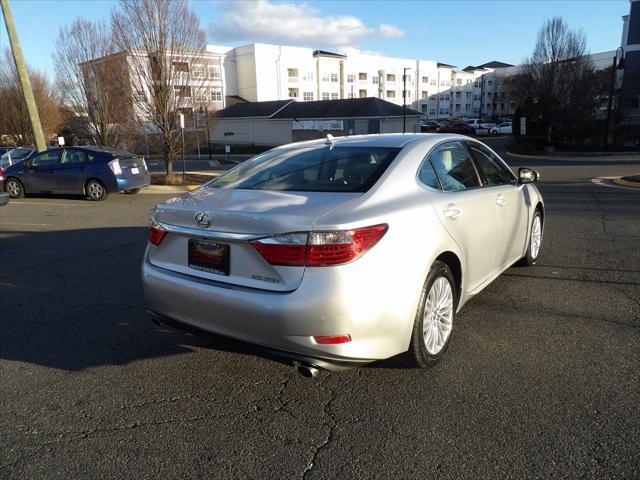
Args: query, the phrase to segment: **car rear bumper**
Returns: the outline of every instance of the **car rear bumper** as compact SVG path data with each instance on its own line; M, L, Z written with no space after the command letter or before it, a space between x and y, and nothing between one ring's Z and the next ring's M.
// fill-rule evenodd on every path
M166 323L184 325L257 345L323 368L326 364L345 365L358 365L390 357L407 350L410 330L415 312L413 302L408 305L400 298L381 295L374 290L367 292L367 285L354 284L352 289L344 286L348 276L342 275L342 280L332 279L328 268L306 274L299 287L292 292L276 292L223 284L153 266L146 255L143 265L143 283L146 304L154 317L169 319ZM313 336L347 335L351 336L351 342L335 345L317 344ZM361 295L351 295L356 289Z
M150 185L150 176L148 173L129 177L116 177L117 183L117 190L122 191L136 188L140 188L145 187Z

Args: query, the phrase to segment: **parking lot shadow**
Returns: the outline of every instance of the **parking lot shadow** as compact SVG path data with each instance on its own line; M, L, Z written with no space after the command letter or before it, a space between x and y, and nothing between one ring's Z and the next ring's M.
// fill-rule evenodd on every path
M211 335L194 336L171 328L155 328L144 308L140 269L146 243L147 229L138 227L36 232L0 230L0 359L23 362L70 371L76 371L103 365L122 365L142 359L187 353L198 347L274 358L243 343Z

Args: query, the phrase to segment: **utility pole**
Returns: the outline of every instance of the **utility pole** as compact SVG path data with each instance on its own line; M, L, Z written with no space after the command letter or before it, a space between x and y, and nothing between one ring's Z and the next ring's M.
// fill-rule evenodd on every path
M26 67L22 51L9 5L8 0L0 0L0 5L2 10L15 64L28 113L36 146L38 152L46 151L46 145L38 112Z
M406 74L407 70L412 70L409 68L404 68L403 73L403 133L406 133L406 93L407 93L406 89L406 85L407 75Z

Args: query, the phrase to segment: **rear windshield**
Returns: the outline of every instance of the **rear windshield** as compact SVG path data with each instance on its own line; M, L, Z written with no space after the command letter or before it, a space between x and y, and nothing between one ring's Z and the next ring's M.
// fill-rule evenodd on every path
M337 147L324 146L301 148L272 150L247 161L208 183L208 187L216 188L288 191L349 192L365 192L375 183L397 155L401 148L371 147Z

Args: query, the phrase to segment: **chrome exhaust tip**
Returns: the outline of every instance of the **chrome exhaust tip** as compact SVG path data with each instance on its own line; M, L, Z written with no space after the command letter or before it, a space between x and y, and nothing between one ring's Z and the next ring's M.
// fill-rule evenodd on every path
M320 372L319 373L319 369L311 365L307 365L301 364L297 366L297 370L299 374L306 378L314 378L318 376Z

